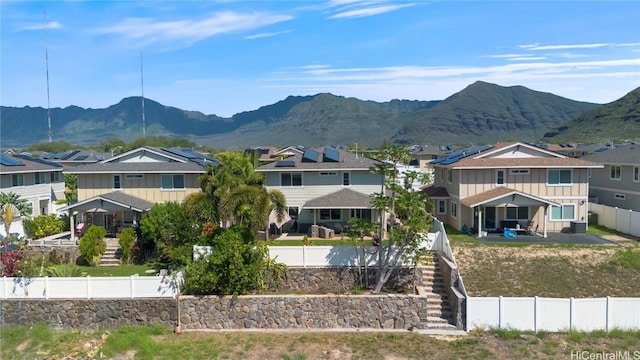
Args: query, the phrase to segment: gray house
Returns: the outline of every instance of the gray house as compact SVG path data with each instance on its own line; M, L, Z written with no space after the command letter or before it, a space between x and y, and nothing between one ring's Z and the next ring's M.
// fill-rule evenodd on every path
M592 169L590 178L589 197L594 202L610 206L636 211L640 211L640 144L631 144L612 146L604 146L594 153L580 158L605 165L603 169Z
M278 189L285 195L292 228L284 231L306 233L310 225L322 225L339 230L353 217L363 218L374 222L380 217L370 204L370 194L382 191L383 175L370 173L369 168L378 163L378 161L337 148L326 147L322 148L306 148L301 152L292 152L290 156L256 168L256 172L264 172L267 189Z

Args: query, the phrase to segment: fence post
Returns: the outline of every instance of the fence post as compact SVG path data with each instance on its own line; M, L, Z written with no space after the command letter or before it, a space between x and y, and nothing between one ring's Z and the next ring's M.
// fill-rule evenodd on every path
M44 295L45 299L49 299L49 294L48 290L49 286L49 277L47 276L45 276L44 281Z
M90 299L91 297L91 286L90 277L88 274L86 278L87 280L87 299Z
M570 299L569 304L569 330L572 330L573 328L573 302L574 298L570 296L569 301Z
M307 262L306 259L306 245L304 245L302 246L303 256L302 255L303 263L303 267L307 268L306 267Z
M130 277L130 295L131 299L133 299L135 298L134 293L134 277L132 274Z
M610 296L607 296L606 299L606 308L605 324L605 328L606 332L609 332L610 330L610 319L611 313L610 308L611 310L610 301Z
M4 290L3 298L6 299L8 298L8 294L7 277L5 276L3 276L3 280Z
M537 333L538 331L538 296L535 296L534 299L534 310L533 308L534 314L534 325L533 323L534 329L534 333Z
M501 296L499 296L498 307L499 305L498 322L498 328L502 328L503 312L503 297Z

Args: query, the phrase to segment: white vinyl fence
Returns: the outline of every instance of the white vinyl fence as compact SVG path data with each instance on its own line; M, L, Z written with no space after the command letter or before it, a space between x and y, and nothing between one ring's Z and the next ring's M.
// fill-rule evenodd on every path
M597 224L612 229L631 235L640 237L640 212L635 212L631 210L621 209L616 207L612 207L600 204L589 203L589 212L591 212L598 215Z
M182 273L178 272L175 276L145 276L115 277L54 277L18 278L4 277L0 279L0 299L76 299L145 298L174 298L182 285Z
M604 330L609 331L614 329L627 330L640 330L640 298L616 298L612 297L598 298L553 298L531 297L467 297L467 331L477 328L505 328L526 331L541 331L558 332L572 330L585 331Z

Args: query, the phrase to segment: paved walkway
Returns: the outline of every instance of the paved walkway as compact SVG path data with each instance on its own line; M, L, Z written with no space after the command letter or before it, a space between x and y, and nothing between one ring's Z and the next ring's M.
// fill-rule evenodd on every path
M586 233L572 234L574 233L553 233L549 232L547 238L545 238L539 235L519 235L516 237L504 237L503 235L490 233L487 237L478 238L479 243L496 244L512 243L533 244L570 244L593 245L611 245L615 246L619 245L615 241L611 241L598 236Z

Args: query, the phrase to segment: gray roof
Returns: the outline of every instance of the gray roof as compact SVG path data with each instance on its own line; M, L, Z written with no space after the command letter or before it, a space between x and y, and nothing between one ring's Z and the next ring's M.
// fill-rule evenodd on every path
M307 201L303 206L303 208L312 208L316 209L325 208L371 208L370 199L369 195L345 188L336 192L329 194Z
M2 153L3 158L0 162L0 173L5 174L28 173L62 171L62 165L34 157L24 154L18 154Z
M304 157L304 154L298 153L286 158L283 162L288 162L289 166L283 166L284 163L280 161L273 162L256 168L256 171L298 171L349 170L367 170L372 166L380 163L379 161L361 155L357 155L339 148L325 147L318 148L305 148L314 151L320 154L316 162ZM339 156L338 161L331 161L325 154L326 149L335 151Z
M71 205L58 209L64 211L70 209L74 209L98 201L105 201L115 205L130 209L139 212L144 212L149 210L153 205L153 203L137 197L118 191L99 195Z
M67 173L169 173L204 173L204 163L217 163L217 160L197 153L189 149L179 149L173 148L169 149L146 146L128 151L108 159L92 164L81 165L65 171ZM146 150L166 157L169 160L165 162L120 162L119 159L137 152Z
M640 165L640 144L630 144L626 145L610 147L600 152L597 152L581 157L581 159L606 165L608 164L621 165L631 165L636 166Z

